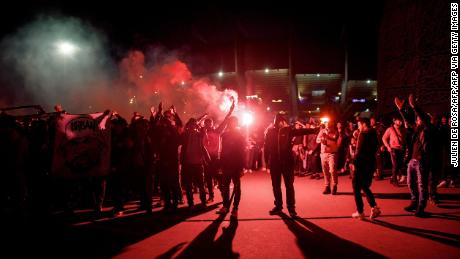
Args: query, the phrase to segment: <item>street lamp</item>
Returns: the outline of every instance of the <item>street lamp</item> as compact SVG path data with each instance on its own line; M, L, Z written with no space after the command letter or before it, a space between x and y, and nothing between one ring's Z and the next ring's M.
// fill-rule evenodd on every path
M78 47L75 45L67 41L60 41L55 44L56 50L59 55L71 57L72 56L78 51Z

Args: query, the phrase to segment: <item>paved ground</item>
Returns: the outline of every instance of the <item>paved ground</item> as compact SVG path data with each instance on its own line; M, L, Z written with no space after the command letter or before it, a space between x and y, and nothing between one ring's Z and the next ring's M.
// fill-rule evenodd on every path
M295 182L297 207L300 218L294 220L285 215L277 216L268 216L268 211L273 205L270 177L267 173L259 172L247 175L242 179L242 197L238 221L230 220L229 216L221 217L215 214L215 210L219 205L220 199L209 206L207 211L188 211L182 207L176 215L166 215L155 209L153 215L133 211L122 217L116 218L104 217L95 219L90 212L80 212L71 224L53 222L51 226L37 226L18 237L23 246L17 255L24 254L42 255L49 257L105 258L109 257L124 258L307 258L428 258L460 258L460 188L440 188L442 202L437 208L429 205L427 209L431 214L430 218L417 218L401 209L408 204L409 195L406 187L395 188L387 180L374 182L372 188L384 214L374 222L354 220L349 216L355 211L350 179L346 175L339 178L338 196L322 195L323 181L297 177ZM366 203L365 212L369 214L369 208Z

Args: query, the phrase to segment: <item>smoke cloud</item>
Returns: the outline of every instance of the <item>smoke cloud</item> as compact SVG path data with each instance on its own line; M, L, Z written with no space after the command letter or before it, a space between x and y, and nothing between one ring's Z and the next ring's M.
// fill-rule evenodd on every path
M1 106L10 105L39 104L49 111L58 102L70 113L84 113L100 111L107 109L116 110L128 119L135 110L148 117L150 106L157 106L161 100L166 107L174 105L183 118L196 117L206 112L218 120L229 110L231 97L238 100L236 91L218 89L208 78L197 78L193 76L186 64L182 62L175 52L165 53L163 48L150 48L147 54L139 50L128 51L121 60L117 61L110 57L108 47L109 42L102 33L88 24L76 18L43 16L1 40L1 82L8 87L1 90L2 96L9 96L0 100Z

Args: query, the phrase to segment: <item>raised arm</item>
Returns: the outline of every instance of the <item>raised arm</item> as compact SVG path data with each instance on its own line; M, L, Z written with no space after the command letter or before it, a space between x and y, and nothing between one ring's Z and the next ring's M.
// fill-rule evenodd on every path
M298 136L311 134L315 134L319 132L319 129L317 128L301 128L299 129L293 129L291 130L291 134L294 136Z
M176 110L174 105L172 105L170 109L171 109L172 114L174 115L174 120L175 118L176 125L178 128L182 128L183 127L183 123L179 115Z
M206 113L204 114L197 119L197 123L199 126L202 122L202 121L209 115Z
M235 102L233 98L232 100L232 104L229 111L224 119L219 125L216 129L216 131L220 134L222 133L226 126L228 121L228 119L231 115L234 110L235 106Z
M402 109L404 105L404 100L401 100L397 97L395 97L394 101L397 108L398 108L398 112L399 112L404 122L405 128L411 128L411 125L407 119L407 116Z
M425 125L429 125L431 122L430 118L427 113L426 113L420 109L421 108L416 105L415 97L412 95L414 94L410 94L409 97L409 104L414 111L415 115L421 118L421 119Z

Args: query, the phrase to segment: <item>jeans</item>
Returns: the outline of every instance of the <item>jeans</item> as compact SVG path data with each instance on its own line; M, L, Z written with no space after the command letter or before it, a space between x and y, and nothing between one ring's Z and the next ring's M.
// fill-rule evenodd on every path
M392 179L395 180L397 179L398 174L402 175L402 171L404 162L404 151L400 149L391 149L390 156L391 156L392 168Z
M271 177L274 196L275 199L274 203L277 208L282 208L283 204L282 196L281 183L281 177L283 177L285 185L286 191L286 200L287 206L289 210L295 210L295 197L294 184L293 186L294 180L294 172L292 167L285 167L281 165L274 166L272 165L270 169L270 173Z
M223 201L223 206L227 208L230 208L230 183L233 182L234 188L234 197L233 208L236 209L238 208L241 197L241 185L240 176L241 170L225 170L223 171L222 180L221 190Z
M411 159L408 165L407 172L407 183L409 187L411 195L411 200L413 203L418 204L418 207L424 209L426 206L428 194L428 173L424 167L423 167L421 162L415 159Z
M363 207L364 207L362 198L361 193L361 189L365 193L367 201L371 207L376 206L375 198L370 188L372 182L374 167L365 165L356 166L356 171L353 176L352 180L352 184L357 211L360 213L363 213Z

